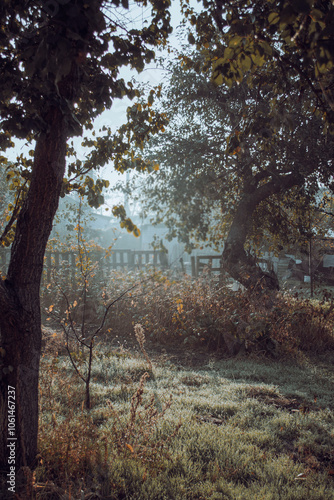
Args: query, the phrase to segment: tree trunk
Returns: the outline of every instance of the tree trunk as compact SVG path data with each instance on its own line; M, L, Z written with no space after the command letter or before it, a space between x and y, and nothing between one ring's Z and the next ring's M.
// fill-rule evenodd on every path
M15 239L12 246L11 257L6 280L0 283L0 319L1 345L4 350L2 377L0 381L0 462L1 470L7 470L13 465L14 477L22 466L31 466L35 463L37 451L38 413L38 381L41 344L40 284L43 268L43 262L45 250L58 204L65 168L67 129L62 111L55 107L49 110L45 120L49 125L47 131L41 132L36 142L34 162L29 190L17 221ZM14 405L9 405L12 409L9 414L13 418L8 419L8 403L12 402L13 398L7 396L10 389L10 396L15 395Z
M230 276L248 289L259 291L263 289L272 290L279 290L279 284L278 279L274 272L264 272L257 263L256 258L245 252L245 245L252 222L254 212L259 203L285 188L286 189L298 184L300 178L291 174L274 181L270 181L258 187L250 182L247 186L236 210L232 224L225 242L221 263L222 270L229 274Z
M256 208L251 209L252 204L247 200L243 200L238 207L228 235L224 245L224 250L222 256L222 269L226 272L234 279L240 283L248 289L255 289L259 290L263 288L274 290L279 290L279 285L277 277L274 273L265 273L258 265L255 258L251 255L247 254L244 247L252 220L252 213Z

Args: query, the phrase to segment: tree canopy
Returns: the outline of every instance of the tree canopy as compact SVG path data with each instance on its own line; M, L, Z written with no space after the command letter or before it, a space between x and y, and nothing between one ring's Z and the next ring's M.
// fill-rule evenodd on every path
M333 92L334 70L334 6L330 0L286 0L278 3L271 0L259 0L252 2L245 0L202 0L204 10L198 14L191 7L188 0L184 0L182 9L196 32L189 35L189 39L206 57L207 67L211 69L213 79L216 85L227 84L231 86L234 81L241 82L246 74L249 83L265 67L275 73L275 69L281 72L287 83L297 86L301 97L308 88L313 94L316 112L323 116L328 127L333 131L334 115L334 96Z

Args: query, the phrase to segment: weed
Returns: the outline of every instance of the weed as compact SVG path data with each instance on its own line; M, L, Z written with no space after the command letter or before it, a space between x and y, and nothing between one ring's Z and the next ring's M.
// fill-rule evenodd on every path
M149 370L152 371L152 364L145 349L144 345L146 340L145 336L144 329L141 324L136 324L134 327L135 335L141 350L146 360L149 367Z

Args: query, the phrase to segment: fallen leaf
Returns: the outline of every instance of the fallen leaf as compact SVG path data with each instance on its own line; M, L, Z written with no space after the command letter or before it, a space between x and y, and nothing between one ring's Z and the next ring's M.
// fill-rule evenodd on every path
M308 476L304 473L300 473L295 479L296 480L305 480L307 477Z

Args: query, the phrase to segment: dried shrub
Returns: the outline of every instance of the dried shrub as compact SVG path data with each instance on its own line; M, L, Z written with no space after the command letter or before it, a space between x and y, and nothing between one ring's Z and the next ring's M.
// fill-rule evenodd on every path
M144 329L141 324L137 324L134 326L135 336L140 347L141 351L144 356L146 361L147 361L149 368L150 371L152 371L152 364L146 351L144 345L146 341L144 330Z
M271 313L271 335L289 351L299 350L304 352L323 353L334 349L334 338L333 334L334 324L334 309L333 298L329 301L325 295L323 300L315 300L292 297L288 295L280 295Z
M132 324L139 323L144 326L148 337L161 343L204 345L211 349L220 349L230 355L240 352L254 352L277 356L283 353L294 353L299 350L306 352L324 352L334 348L334 340L333 336L334 318L333 301L325 294L323 301L314 301L280 293L264 292L261 296L245 291L233 291L228 283L218 285L206 277L196 280L186 277L180 280L163 279L160 275L160 279L139 287L132 296L118 305L118 312L128 320L127 329L132 318ZM110 324L116 319L114 314Z

